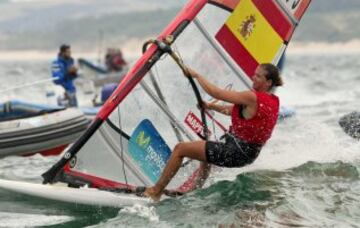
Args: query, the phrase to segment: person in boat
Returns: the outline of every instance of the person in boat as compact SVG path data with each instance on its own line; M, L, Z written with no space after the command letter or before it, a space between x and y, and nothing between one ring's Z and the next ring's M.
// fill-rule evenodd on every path
M217 87L192 69L188 68L188 75L197 80L201 87L211 96L216 99L230 103L227 105L222 105L214 103L204 103L204 108L222 113L231 117L232 125L227 133L222 137L222 141L217 142L200 140L200 141L178 143L175 147L167 164L161 176L156 184L152 187L144 189L143 195L150 197L155 201L159 200L165 188L178 171L185 157L201 161L201 166L196 187L201 187L208 175L210 170L210 164L218 166L231 168L236 167L242 167L252 163L258 156L262 148L271 135L278 118L279 110L279 98L272 93L274 88L283 85L277 66L267 63L258 66L252 79L253 83L251 90L241 92L235 91L231 91Z
M76 88L74 84L74 80L78 77L77 68L74 64L74 60L71 56L71 46L64 44L60 46L59 51L58 57L52 63L51 69L52 73L52 77L57 78L53 81L56 85L60 85L65 89L64 98L68 102L67 106L73 107L77 107L78 105L76 94Z
M127 63L124 59L121 49L109 48L105 56L105 64L109 72L118 72L122 70L127 64Z

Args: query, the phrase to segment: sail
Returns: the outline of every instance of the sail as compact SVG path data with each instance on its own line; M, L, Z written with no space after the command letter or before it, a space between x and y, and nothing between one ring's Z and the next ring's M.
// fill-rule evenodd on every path
M122 80L116 90L106 102L91 125L81 138L71 147L61 160L43 175L45 183L60 181L68 183L72 186L87 186L105 189L132 186L149 186L157 181L173 149L178 142L199 140L207 137L211 140L218 140L230 126L230 118L198 109L199 98L208 101L213 99L185 77L180 66L182 62L199 72L219 87L241 91L251 87L251 78L257 66L262 63L269 62L276 64L284 51L302 15L311 1L291 1L298 2L294 11L289 5L289 0L270 0L266 1L256 0L190 0L174 19L155 40L144 45L144 53ZM197 162L187 162L170 184L170 188L184 187L183 182L191 183L199 165ZM171 48L180 61L176 62L165 48Z

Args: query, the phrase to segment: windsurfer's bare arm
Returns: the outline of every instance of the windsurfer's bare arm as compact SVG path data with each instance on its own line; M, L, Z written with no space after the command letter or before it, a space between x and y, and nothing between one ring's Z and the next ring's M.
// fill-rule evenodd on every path
M190 68L187 69L191 77L196 78L199 83L201 86L208 94L216 99L228 102L234 104L239 104L251 107L256 107L257 98L256 97L255 93L252 91L242 91L244 92L231 91L219 88L210 82L208 80L198 73Z
M209 103L206 103L206 108L210 110L213 110L217 112L221 113L225 115L231 115L232 110L233 106L234 105L224 105L216 104L213 102Z

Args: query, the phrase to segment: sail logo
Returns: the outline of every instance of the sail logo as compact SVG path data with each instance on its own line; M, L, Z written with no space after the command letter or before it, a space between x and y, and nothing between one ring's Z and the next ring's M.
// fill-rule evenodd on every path
M67 160L71 158L71 154L72 153L68 152L66 154L65 152L64 158Z
M145 132L143 131L141 131L136 138L136 141L137 145L140 145L138 146L144 149L149 145L151 140L150 136L146 137L145 136Z
M139 166L141 171L146 177L150 178L151 182L154 183L157 181L161 174L162 170L165 166L171 154L171 150L149 119L145 119L140 122L131 135L130 139L128 143L128 152L135 164Z
M146 155L145 160L148 161L149 161L153 163L158 169L157 174L159 174L161 170L163 170L166 164L161 155L151 146L151 145L146 148L147 157Z
M247 16L243 22L242 22L240 26L237 30L244 39L247 40L253 32L256 26L255 21L256 23L256 18L254 14Z
M200 119L192 112L190 111L186 117L185 116L185 121L184 121L195 133L204 137L203 133L204 129L204 125ZM210 135L212 134L210 130L208 128L207 130L207 134Z
M151 162L161 170L165 167L165 163L162 158L160 154L150 145L151 141L151 137L149 136L146 137L145 132L141 130L136 138L136 143L146 154L145 160Z
M286 3L289 5L291 5L291 8L292 10L296 8L299 4L301 0L286 0Z

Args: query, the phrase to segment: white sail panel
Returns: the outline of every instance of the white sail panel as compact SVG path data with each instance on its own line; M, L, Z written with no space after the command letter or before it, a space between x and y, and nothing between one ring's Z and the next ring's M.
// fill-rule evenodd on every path
M198 103L193 88L179 67L171 57L154 44L121 82L115 94L110 97L93 125L102 124L93 135L90 129L81 140L87 140L84 144L76 143L72 152L75 156L64 170L63 176L57 180L74 184L88 184L92 187L114 187L119 183L137 186L142 185L148 186L155 183L171 152L178 142L198 140L204 137L202 128L207 127L211 133L209 139L218 140L230 124L230 118L219 114L206 114L207 118L203 119L198 107ZM226 45L226 39L218 39L219 32L232 20L230 27L237 23L242 26L242 19L237 19L232 11L241 3L248 4L255 13L259 6L264 17L259 23L266 23L267 28L271 25L284 42L274 53L268 61L276 63L283 52L292 33L293 25L282 15L274 1L262 2L258 0L224 1L217 1L193 0L186 7L161 35L158 39L160 43L175 36L175 42L171 44L172 48L186 65L196 70L217 86L238 91L249 89L251 85L252 70L257 65L245 66L239 63L236 46ZM199 163L191 162L181 170L170 184L170 188L178 187L182 183L197 169ZM280 22L272 16L271 12L275 12L283 17L285 22ZM207 101L214 100L200 89L200 93L203 100ZM148 72L151 66L153 70L138 83L144 72ZM271 11L267 12L266 3L271 3ZM69 152L59 164L66 161L67 157L72 157ZM112 103L119 104L116 109L112 109ZM261 52L257 52L257 57L261 57ZM108 118L102 123L104 115ZM135 81L137 85L133 88L126 87L135 85ZM109 116L107 110L113 110ZM92 137L86 138L87 134Z

